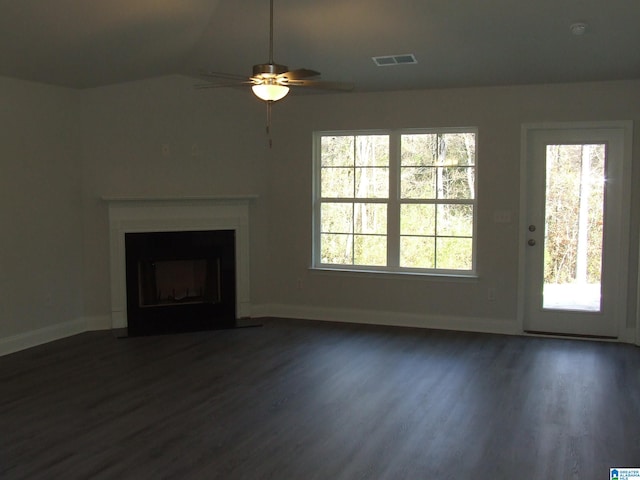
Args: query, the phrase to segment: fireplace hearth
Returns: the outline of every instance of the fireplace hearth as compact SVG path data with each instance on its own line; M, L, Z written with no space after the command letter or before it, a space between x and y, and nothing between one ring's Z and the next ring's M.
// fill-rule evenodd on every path
M177 333L192 331L231 328L235 326L236 312L235 232L231 230L207 231L145 232L125 234L126 281L128 334L132 336Z

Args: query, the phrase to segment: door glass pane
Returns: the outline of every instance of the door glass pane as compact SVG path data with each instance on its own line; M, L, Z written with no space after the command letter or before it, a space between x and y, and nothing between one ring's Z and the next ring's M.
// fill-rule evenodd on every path
M601 311L601 280L603 237L605 176L605 159L606 149L604 144L579 144L575 145L546 145L546 190L545 213L544 269L543 308L560 310Z

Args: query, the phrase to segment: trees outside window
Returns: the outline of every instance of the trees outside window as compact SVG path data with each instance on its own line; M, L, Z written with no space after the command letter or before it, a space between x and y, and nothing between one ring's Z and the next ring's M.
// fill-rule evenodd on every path
M472 129L434 130L379 132L343 132L317 133L315 138L314 241L314 266L321 267L401 271L474 272L474 241L476 210L476 132Z

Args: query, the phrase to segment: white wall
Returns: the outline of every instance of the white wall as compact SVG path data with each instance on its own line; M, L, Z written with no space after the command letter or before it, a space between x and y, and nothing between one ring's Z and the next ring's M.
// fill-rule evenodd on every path
M84 329L82 322L82 262L80 168L78 154L76 93L70 90L4 78L0 78L1 103L0 114L0 143L2 150L0 163L0 352L6 352L25 347L44 339L71 334Z
M73 91L0 78L4 99L0 116L4 155L1 161L0 246L0 348L33 333L68 325L103 328L109 327L109 254L107 208L102 196L260 195L251 212L251 295L256 313L329 319L505 331L516 331L520 138L521 123L548 121L635 120L633 186L640 182L640 82L624 82L398 92L292 96L273 106L273 149L267 148L265 107L247 91L228 89L194 90L192 79L175 76L80 91ZM455 281L431 278L320 273L309 270L311 252L311 137L313 130L457 126L479 127L479 171L478 280ZM635 321L640 207L640 190L633 193L629 287L629 326ZM512 224L493 224L494 210L511 210ZM496 302L487 301L487 288L497 288ZM169 144L170 156L162 156L162 144Z
M519 174L521 124L530 122L565 121L635 120L634 186L638 184L640 165L640 82L616 82L610 83L531 86L309 96L286 99L274 109L276 136L270 164L271 182L271 238L274 279L269 297L272 304L265 309L275 314L443 327L481 329L509 332L516 331L519 230ZM357 275L309 271L311 252L311 137L314 130L473 126L478 127L478 228L477 263L479 276L477 280L454 281L439 278ZM629 326L635 321L638 227L640 191L634 191L629 284ZM513 220L510 224L497 224L492 221L495 210L511 210ZM496 301L488 301L488 288L496 288Z

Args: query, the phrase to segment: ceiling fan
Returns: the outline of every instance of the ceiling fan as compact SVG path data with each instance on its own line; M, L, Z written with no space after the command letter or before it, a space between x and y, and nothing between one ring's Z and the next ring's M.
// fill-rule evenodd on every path
M273 59L273 0L270 0L269 27L269 58L268 63L254 65L252 75L248 77L233 74L205 71L200 72L201 76L215 79L219 81L196 85L196 88L209 88L239 86L243 85L250 86L257 97L267 103L268 120L267 125L267 134L269 131L271 112L271 107L273 103L285 97L289 92L291 87L309 87L317 89L340 91L351 91L354 87L353 83L323 81L316 78L320 76L320 72L314 70L303 68L291 70L285 65L275 63Z

